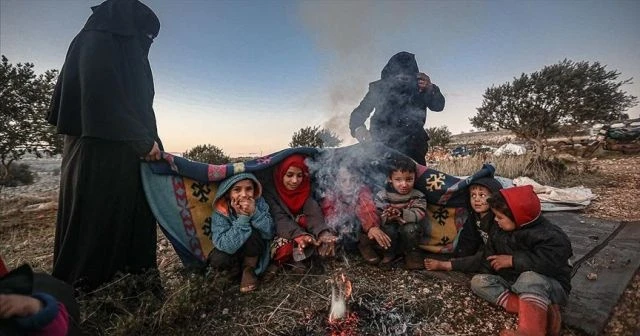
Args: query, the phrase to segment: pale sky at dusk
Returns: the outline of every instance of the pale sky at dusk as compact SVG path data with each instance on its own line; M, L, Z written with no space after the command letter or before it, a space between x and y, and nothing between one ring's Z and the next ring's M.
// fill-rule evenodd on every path
M157 13L161 23L160 33L151 47L150 60L154 75L156 96L154 104L160 136L167 151L180 152L199 144L213 143L232 156L267 154L287 147L293 133L303 127L317 125L328 127L342 135L346 143L353 142L347 131L348 115L364 96L369 82L379 79L381 70L391 56L400 51L414 52L421 71L426 72L441 89L447 100L443 113L428 112L427 126L446 125L455 133L472 129L468 119L475 114L486 88L508 82L522 73L530 73L567 58L576 61L597 61L623 73L620 79L634 78L634 84L622 87L630 94L640 97L640 1L265 1L147 0L141 0ZM0 0L0 51L11 63L34 62L37 72L61 68L69 44L91 14L90 7L102 1L92 0ZM640 106L629 111L631 117L640 117Z

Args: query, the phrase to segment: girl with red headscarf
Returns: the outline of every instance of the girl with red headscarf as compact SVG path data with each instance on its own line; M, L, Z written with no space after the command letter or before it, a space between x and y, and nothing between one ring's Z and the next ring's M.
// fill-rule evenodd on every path
M293 258L293 272L304 272L307 266L302 262L316 252L322 257L334 256L336 236L326 224L320 206L311 195L311 185L308 167L304 164L305 157L299 154L295 154L288 157L275 167L273 174L273 184L268 187L265 197L269 206L275 224L276 236L272 245L272 258L277 266L290 262ZM278 268L271 267L268 271L274 273Z

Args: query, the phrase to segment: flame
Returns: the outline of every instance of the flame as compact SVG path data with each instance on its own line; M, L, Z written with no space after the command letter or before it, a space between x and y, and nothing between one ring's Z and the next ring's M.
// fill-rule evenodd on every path
M341 274L341 278L344 285L344 291L345 301L348 301L349 297L350 298L352 291L352 284L350 280L343 274Z
M349 312L349 308L347 303L352 293L352 284L348 277L341 273L337 278L331 281L332 285L331 305L329 317L329 328L332 336L353 336L357 335L357 325L359 318L355 312Z

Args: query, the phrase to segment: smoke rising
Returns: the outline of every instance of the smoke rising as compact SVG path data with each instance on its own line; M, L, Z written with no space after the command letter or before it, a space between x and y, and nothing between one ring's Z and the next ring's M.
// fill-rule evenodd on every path
M376 3L361 1L338 2L316 1L308 1L300 3L299 12L301 20L320 48L328 55L323 88L318 95L320 109L324 112L324 127L335 132L344 140L344 144L351 144L357 142L351 136L348 126L350 114L367 92L368 84L380 78L380 71L390 56L399 50L389 51L389 46L383 45L378 37L384 34L394 34L407 28L411 11L404 6L392 3Z

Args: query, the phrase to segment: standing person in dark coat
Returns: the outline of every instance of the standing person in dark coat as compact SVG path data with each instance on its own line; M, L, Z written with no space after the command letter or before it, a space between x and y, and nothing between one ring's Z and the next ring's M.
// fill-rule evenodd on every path
M137 0L108 0L92 8L93 12L84 27L71 43L53 95L48 121L57 127L58 133L65 136L54 253L53 276L88 291L108 281L119 271L136 272L156 268L156 226L142 187L140 175L140 158L155 160L160 158L161 141L158 136L153 108L154 86L147 54L152 42L159 32L160 23L153 11Z
M391 57L382 71L380 80L370 83L368 92L360 103L351 114L349 127L352 135L361 142L371 140L382 143L407 155L420 164L426 165L425 157L428 147L427 142L429 138L424 128L426 119L426 108L436 111L443 111L445 100L438 87L429 80L428 76L421 76L415 59L415 55L407 52L401 52ZM371 117L369 131L364 124L374 109L375 111Z
M559 335L561 326L561 318L559 306L566 303L571 287L571 267L569 260L573 254L570 240L565 233L542 216L540 202L531 185L527 185L500 190L492 194L488 201L499 229L492 233L484 249L484 257L482 261L482 272L471 279L471 288L474 293L484 299L504 308L508 312L518 314L518 331L503 330L500 335Z

